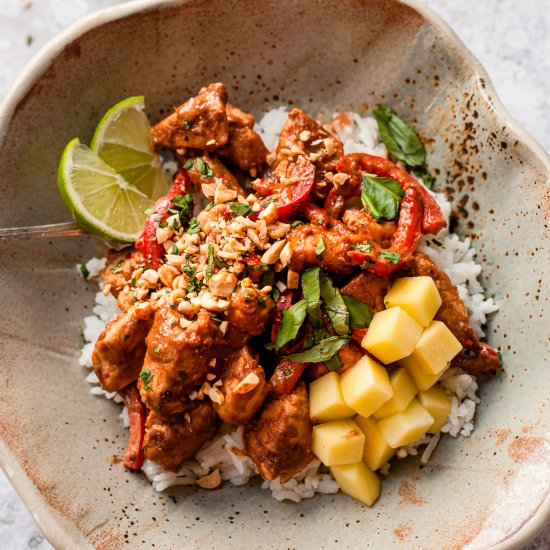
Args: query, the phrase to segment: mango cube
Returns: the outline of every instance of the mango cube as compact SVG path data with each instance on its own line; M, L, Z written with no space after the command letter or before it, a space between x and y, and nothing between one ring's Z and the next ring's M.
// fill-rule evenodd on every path
M365 435L365 442L363 452L363 460L372 471L379 469L393 457L396 450L389 446L378 428L376 421L371 418L365 418L361 416L357 416L355 420L360 429Z
M393 389L393 397L378 409L374 412L373 416L377 419L381 419L394 414L404 411L417 393L417 389L406 369L402 367L394 371L389 375L390 383Z
M358 413L365 417L368 417L393 396L393 390L386 369L368 356L364 356L340 377L340 385L344 401Z
M340 420L317 425L313 427L312 449L315 455L327 466L348 464L360 461L362 457L364 445L365 437L356 423L352 420Z
M379 496L381 491L381 479L362 462L352 464L336 466L331 467L331 471L335 479L343 492L347 494L368 506L372 506Z
M461 351L462 346L458 340L444 323L440 321L433 321L422 333L410 356L417 364L422 371L428 374L441 374L443 370L450 365L451 360Z
M312 382L309 387L310 411L310 415L313 421L324 422L349 418L355 415L355 411L344 402L340 386L340 376L335 372L331 372Z
M422 391L427 390L433 386L439 379L443 373L435 374L426 374L420 367L416 360L409 356L399 361L399 364L405 367L417 388Z
M434 419L415 397L405 411L383 419L378 422L378 427L384 438L392 448L397 448L411 443L420 439L425 436L426 432L434 423Z
M375 313L367 332L360 345L385 364L391 363L410 355L418 341L422 332L422 327L400 307L394 307Z
M398 306L411 316L420 326L427 327L430 323L441 305L442 301L439 293L433 279L428 276L419 276L417 277L404 277L397 280L392 286L386 295L384 301L387 308Z
M419 392L418 397L422 405L434 419L434 423L432 425L427 431L427 433L438 434L445 423L447 422L449 413L451 409L451 400L443 388L439 386L435 386L428 390ZM358 422L359 427L361 427Z

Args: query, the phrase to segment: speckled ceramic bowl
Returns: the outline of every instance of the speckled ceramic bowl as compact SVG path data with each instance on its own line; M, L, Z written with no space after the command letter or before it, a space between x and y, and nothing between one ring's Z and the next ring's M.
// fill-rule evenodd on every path
M0 435L0 461L48 539L58 548L174 548L178 547L211 548L516 548L531 539L550 517L550 380L547 318L549 238L548 222L550 161L538 145L509 118L480 66L444 23L419 3L389 0L258 0L146 1L122 5L86 18L49 44L28 68L0 109L0 226L49 223L68 219L55 185L57 161L65 143L76 135L87 140L103 111L124 97L144 93L151 118L156 119L207 82L224 80L235 103L255 113L284 102L314 112L352 109L364 112L384 100L423 129L429 151L429 167L454 201L458 232L471 234L485 268L483 281L502 306L488 330L491 343L503 350L505 370L483 382L474 435L467 440L443 440L428 467L420 469L417 460L406 460L393 467L379 503L369 510L344 495L320 496L297 505L276 502L255 483L242 489L228 486L214 492L183 489L157 495L145 479L111 463L111 456L121 452L127 438L113 403L91 396L78 363L81 319L90 311L94 289L77 275L74 264L107 250L93 237L0 245Z

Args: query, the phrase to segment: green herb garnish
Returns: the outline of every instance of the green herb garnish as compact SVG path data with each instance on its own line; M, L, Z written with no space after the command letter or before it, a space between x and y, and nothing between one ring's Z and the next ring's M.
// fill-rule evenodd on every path
M383 258L390 260L392 264L398 264L400 261L401 257L400 253L387 250L382 250L381 249L380 254Z
M425 187L429 189L432 189L434 182L434 177L424 168L419 168L414 170L413 169L413 173L416 177L421 179Z
M323 238L321 237L318 242L315 249L315 253L319 258L325 250L326 248Z
M198 171L201 175L201 179L210 178L214 177L214 173L212 169L209 164L200 158L196 158L196 167Z
M155 375L151 374L149 370L144 370L139 374L139 378L143 381L144 384L143 387L145 391L151 390L152 389L151 382L153 380L154 376Z
M188 234L194 234L199 232L200 230L200 225L197 219L193 217L190 221L189 224L187 231Z
M175 243L172 246L171 250L171 254L176 255L180 255L180 252L178 248Z
M178 371L178 376L183 379L187 379L188 377L186 372L182 370Z
M331 359L345 345L349 342L349 338L343 338L336 336L332 336L321 341L311 348L302 352L296 353L286 356L287 359L297 362L304 362L308 363L323 362Z
M368 305L361 301L351 296L343 295L343 299L350 315L350 329L363 328L367 328L371 323L374 313Z
M194 161L193 160L189 160L184 164L183 168L187 170L191 169L193 167L194 163Z
M214 273L214 255L215 251L213 245L208 245L208 253L207 264L205 281L207 281L211 278Z
M155 213L155 208L153 207L149 207L151 208L147 208L144 212L147 216L151 215Z
M183 123L183 128L187 130L189 130L191 128L191 124L188 120L184 120Z
M297 334L305 319L306 315L306 304L305 300L301 300L286 310L282 311L282 321L275 338L275 350L278 351L286 344L296 338Z
M233 217L242 216L247 216L254 211L249 207L249 205L237 202L233 202L229 204L229 207L233 213L232 215Z
M84 279L87 280L90 275L90 273L86 265L87 264L81 264L79 269Z
M420 166L424 163L426 156L426 152L422 142L414 130L391 109L385 105L379 105L373 114L377 122L381 138L386 147L393 156L410 166Z
M318 267L307 270L302 274L301 279L302 290L307 307L307 313L310 321L314 328L320 328L322 324L321 300L320 295L320 270Z
M397 181L391 178L384 178L368 174L363 176L362 181L362 186L361 199L363 206L368 207L373 218L377 220L381 218L392 219L396 217L399 211L400 200L406 194Z
M123 260L121 259L118 261L112 266L111 271L115 274L121 273L122 270L121 267Z
M366 254L371 252L372 248L372 244L369 242L365 242L367 243L361 243L353 246L351 247L359 251Z

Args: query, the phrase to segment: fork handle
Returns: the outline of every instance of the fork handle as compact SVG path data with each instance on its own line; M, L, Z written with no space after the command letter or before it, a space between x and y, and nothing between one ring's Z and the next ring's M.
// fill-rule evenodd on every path
M63 223L52 224L37 226L23 227L0 229L0 241L4 241L16 239L35 239L82 235L87 233L75 222L65 222Z

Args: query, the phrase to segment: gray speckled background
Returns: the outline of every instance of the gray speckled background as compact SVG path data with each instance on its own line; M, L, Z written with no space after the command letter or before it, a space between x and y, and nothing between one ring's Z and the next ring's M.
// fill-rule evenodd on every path
M487 69L501 98L515 119L550 151L550 0L425 0L428 5L445 18ZM0 101L4 97L19 72L34 53L51 37L75 20L96 9L120 3L120 0L0 0ZM30 515L3 474L0 471L0 550L45 549L51 548L38 531ZM550 526L539 537L523 550L541 550L550 548Z

